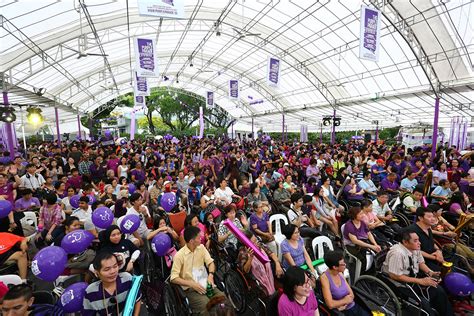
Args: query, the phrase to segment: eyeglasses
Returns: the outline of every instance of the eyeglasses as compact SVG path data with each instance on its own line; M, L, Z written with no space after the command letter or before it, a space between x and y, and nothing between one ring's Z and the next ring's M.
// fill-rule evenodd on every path
M339 266L341 266L345 267L347 265L344 261L343 263L340 263Z
M305 281L301 286L304 287L311 287L311 280L310 278L306 278Z

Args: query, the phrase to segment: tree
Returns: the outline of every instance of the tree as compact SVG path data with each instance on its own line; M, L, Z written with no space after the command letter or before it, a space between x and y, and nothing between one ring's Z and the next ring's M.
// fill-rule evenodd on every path
M158 131L168 131L170 127L163 123L162 119L160 117L156 116L152 117L152 124L154 129L153 132L151 131L148 116L143 116L145 117L140 117L137 121L138 127L141 129L146 130L149 134L154 134Z
M218 106L213 106L215 107L206 109L205 113L204 118L208 123L214 127L219 130L227 130L230 126L235 120L231 117L227 111Z

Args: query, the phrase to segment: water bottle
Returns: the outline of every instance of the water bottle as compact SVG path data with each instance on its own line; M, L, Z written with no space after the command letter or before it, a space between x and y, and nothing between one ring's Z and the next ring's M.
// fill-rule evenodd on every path
M206 295L209 299L210 298L214 295L214 291L212 286L209 282L207 285L206 291Z

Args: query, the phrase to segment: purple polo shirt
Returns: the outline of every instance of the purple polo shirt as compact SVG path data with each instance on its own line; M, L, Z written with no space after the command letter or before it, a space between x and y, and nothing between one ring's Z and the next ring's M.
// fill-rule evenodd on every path
M268 214L264 212L262 218L260 218L254 213L251 214L250 219L250 224L253 231L253 227L256 223L258 229L263 232L269 232L267 221L269 221L269 216Z
M145 172L143 170L139 170L135 169L131 171L131 176L135 176L135 182L141 182L145 181L145 176L146 178Z
M344 187L344 192L347 199L352 200L362 201L364 199L364 195L360 195L349 193L350 190L352 190L352 186L349 184ZM356 190L358 193L361 189L357 183L356 186Z
M366 223L362 221L360 223L360 227L357 229L353 223L352 220L350 220L346 222L343 233L344 240L344 244L348 245L352 245L352 242L350 241L349 234L351 234L355 236L358 240L367 240L369 231L368 227Z
M391 182L386 178L382 180L380 186L381 184L382 189L385 190L389 189L392 190L398 190L399 186L397 182L396 181L392 182Z
M71 176L67 181L67 187L72 187L76 189L76 190L81 188L82 184L82 180L81 176L73 177Z
M39 201L36 197L33 197L27 201L23 198L18 199L15 203L15 210L18 211L24 209L26 209L32 206L40 207L41 205Z

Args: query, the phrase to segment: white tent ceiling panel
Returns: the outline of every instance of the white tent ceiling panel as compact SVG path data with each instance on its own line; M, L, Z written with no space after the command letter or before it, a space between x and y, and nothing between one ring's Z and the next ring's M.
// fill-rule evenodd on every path
M366 127L367 120L351 120L355 112L364 112L368 120L383 120L390 111L399 111L397 124L408 124L415 118L428 115L427 121L432 121L434 101L429 80L411 49L414 44L406 41L386 18L395 19L392 11L397 10L412 28L441 84L441 125L449 124L450 117L457 115L472 115L472 89L464 88L473 85L473 1L455 0L446 2L423 0L410 2L397 0L387 3L382 21L380 59L378 63L358 59L359 16L361 1L249 1L187 0L185 8L185 19L177 20L138 16L135 0L129 3L130 24L127 25L125 1L106 1L84 0L112 71L110 75L102 57L89 56L78 59L74 49L96 54L102 52L78 1L29 1L27 6L24 1L3 3L0 54L1 60L0 71L5 72L10 88L11 99L50 104L56 95L63 111L68 103L74 103L73 111L90 111L120 94L131 91L129 58L134 59L133 43L129 57L129 37L141 36L157 39L160 71L171 79L165 82L160 77L149 81L154 85L184 87L194 92L217 91L216 101L234 117L247 121L253 113L265 113L281 125L281 110L289 111L287 122L298 125L310 110L318 116L332 114L332 105L337 104L338 112L346 122L340 128ZM282 58L281 84L278 88L268 88L265 82L267 57L272 55ZM243 106L227 99L227 80L240 77ZM33 88L45 87L48 91L42 99L35 96ZM266 100L261 104L248 105L247 95ZM377 98L377 111L369 111L373 106L372 98ZM85 46L79 46L81 33L86 37ZM114 79L120 91L110 91ZM22 94L15 97L15 86L22 89ZM216 22L221 34L216 36ZM385 123L394 125L395 118ZM191 55L194 67L189 66ZM287 126L297 130L299 126Z

